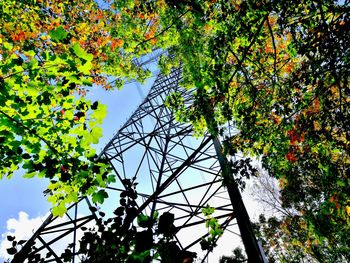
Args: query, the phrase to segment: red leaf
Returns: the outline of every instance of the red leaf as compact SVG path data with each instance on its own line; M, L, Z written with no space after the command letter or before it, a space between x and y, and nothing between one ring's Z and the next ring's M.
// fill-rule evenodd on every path
M67 168L63 165L62 164L60 168L63 173L66 173L67 172Z
M157 40L157 38L154 38L149 41L154 45L156 44Z
M296 156L292 153L294 152L289 152L286 156L287 160L291 162L292 163L296 162L297 160Z
M20 41L25 40L25 33L22 31L20 31L17 35L13 35L12 37L13 41Z
M300 138L300 137L296 131L297 130L290 130L287 132L289 139L290 137L290 143L291 145L295 145L297 141L298 142L302 142L304 139L305 138Z
M98 20L103 18L103 12L100 10L98 10L98 14L96 18Z

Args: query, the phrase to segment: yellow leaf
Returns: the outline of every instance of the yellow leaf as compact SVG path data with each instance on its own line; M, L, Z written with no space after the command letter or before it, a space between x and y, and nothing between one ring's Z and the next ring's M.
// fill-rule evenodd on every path
M346 212L349 217L350 215L350 206L346 206Z
M319 131L321 129L319 123L316 121L313 122L314 129L315 131Z

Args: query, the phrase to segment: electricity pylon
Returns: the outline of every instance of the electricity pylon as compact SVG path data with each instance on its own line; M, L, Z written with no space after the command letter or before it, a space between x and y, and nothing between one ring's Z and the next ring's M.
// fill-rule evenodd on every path
M178 86L181 79L181 68L174 68L168 76L158 75L148 95L141 104L105 147L100 155L108 160L116 176L116 183L107 186L109 197L102 207L104 211L113 210L118 202L121 191L125 190L124 179L134 179L139 183L137 187L138 197L136 201L138 205L137 214L144 214L152 216L156 211L160 214L167 212L174 214L176 231L175 238L180 249L194 251L203 262L208 256L209 252L201 252L200 242L209 235L208 230L205 226L205 217L200 210L208 205L216 209L214 215L225 230L225 235L231 235L229 240L231 246L224 252L228 253L236 246L238 241L243 243L249 262L264 262L263 256L253 233L247 213L237 186L230 171L226 157L223 155L219 139L208 135L195 139L191 125L177 122L171 109L164 106L165 99L172 92L180 92L186 104L191 102L191 94ZM61 242L72 247L75 262L79 262L78 245L78 240L81 235L81 227L91 225L100 216L95 212L91 212L88 208L92 205L86 198L69 208L66 219L62 221L51 215L47 219L23 248L15 257L16 262L23 262L30 254L41 252L48 255L45 262L62 262L59 247ZM33 245L33 241L37 242L34 251L29 253L29 247ZM238 235L242 238L234 241L233 237ZM222 186L224 179L226 186Z

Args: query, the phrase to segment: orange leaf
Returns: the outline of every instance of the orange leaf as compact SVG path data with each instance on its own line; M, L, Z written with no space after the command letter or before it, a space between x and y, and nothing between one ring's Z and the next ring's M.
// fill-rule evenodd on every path
M318 96L313 102L313 107L315 112L318 112L320 108L320 102Z
M289 139L290 137L290 143L291 145L295 145L296 142L298 142L299 137L295 130L290 130L287 132Z
M267 53L273 53L274 51L270 43L267 43L265 46L264 52L265 51Z
M294 67L294 64L291 62L287 64L284 68L285 71L289 73L291 73Z
M103 14L101 10L98 10L98 14L96 18L98 20L103 18Z
M154 45L156 44L157 40L157 38L154 38L149 41Z
M114 40L112 40L111 45L112 50L115 51L113 50L117 47L122 47L124 42L122 41L124 40L118 39Z

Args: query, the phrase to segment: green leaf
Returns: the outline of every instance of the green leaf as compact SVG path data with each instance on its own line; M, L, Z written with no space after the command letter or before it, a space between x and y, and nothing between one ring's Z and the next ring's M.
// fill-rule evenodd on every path
M102 204L104 201L104 199L108 197L108 195L106 191L104 190L99 190L98 192L93 194L92 199L92 200L94 203L98 203Z
M92 67L92 63L89 61L84 64L77 67L77 69L81 72L86 75L89 75L90 71Z
M287 48L288 51L291 57L295 57L297 55L297 51L293 45L294 44L289 44Z
M154 211L153 218L153 219L157 219L159 215L159 212L158 211Z
M29 67L30 69L34 69L38 67L38 62L34 57L29 63Z
M91 119L95 119L97 123L102 124L102 122L106 116L107 114L107 106L103 104L99 103L97 106L97 108L91 115Z
M79 44L75 43L72 47L73 53L80 58L81 58L87 61L92 61L93 59L93 55L86 52Z
M137 224L141 227L146 228L150 226L150 218L146 215L141 214L137 216Z
M214 213L215 209L216 208L210 207L208 204L207 207L206 207L202 209L202 213L206 216L208 216Z
M26 173L23 175L23 178L33 178L37 173L35 170L34 172Z
M72 193L68 194L67 199L66 197L67 202L78 202L78 193L76 192L70 192Z
M17 249L13 247L7 249L7 253L10 255L13 255L17 253Z
M7 42L4 42L4 48L8 50L12 50L12 48L13 48L11 44Z
M93 128L91 132L92 141L95 145L96 144L99 142L99 138L103 137L102 136L102 128L100 127L97 127Z
M116 178L115 180L116 176L114 175L109 175L107 178L107 183L112 183L116 182Z
M59 42L63 40L67 37L68 33L62 26L59 26L59 27L53 30L49 33L52 40L52 41L57 42Z
M63 203L59 204L59 205L52 208L52 213L54 216L58 216L62 217L67 211L67 210Z

